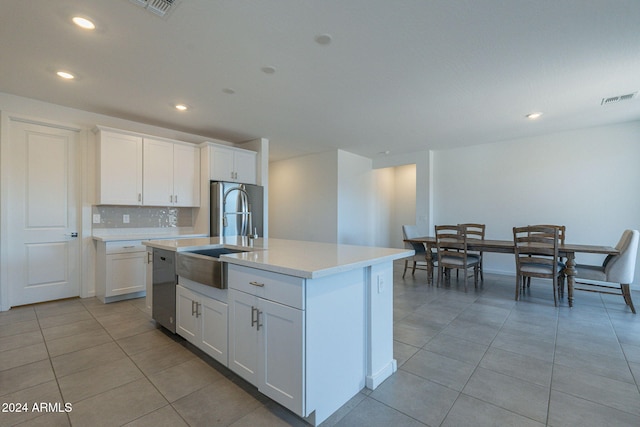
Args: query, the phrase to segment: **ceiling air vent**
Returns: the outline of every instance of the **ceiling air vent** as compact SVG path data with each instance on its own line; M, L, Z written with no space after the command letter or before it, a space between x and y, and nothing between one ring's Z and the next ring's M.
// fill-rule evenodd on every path
M178 0L129 0L133 3L140 6L157 15L164 18L171 10L174 7Z
M617 96L607 98L603 98L601 102L601 105L605 105L630 100L636 98L638 92L633 92L633 93Z

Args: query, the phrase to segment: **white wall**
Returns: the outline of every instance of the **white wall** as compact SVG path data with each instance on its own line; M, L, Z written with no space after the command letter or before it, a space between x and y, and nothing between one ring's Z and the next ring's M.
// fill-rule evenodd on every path
M270 237L297 240L303 240L336 243L338 234L338 155L337 151L333 151L274 162L269 165L270 199L269 203Z
M392 236L395 229L397 234L396 225L397 221L396 217L394 200L396 187L395 182L395 168L373 169L373 186L375 190L373 195L374 203L372 210L373 214L372 220L374 225L373 242L373 246L386 247L391 246ZM413 211L411 215L416 215Z
M640 229L640 121L611 126L590 128L537 137L436 152L434 156L434 216L434 223L480 222L487 224L487 238L512 239L512 227L538 223L564 224L567 228L567 241L573 243L615 245L625 228ZM487 254L485 267L487 271L514 272L513 255ZM603 257L577 254L577 262L600 263ZM639 282L640 274L636 274L635 283Z
M416 164L410 164L393 168L394 180L394 188L392 201L393 211L393 217L391 231L389 238L388 246L399 248L404 248L401 226L406 224L410 225L416 223ZM430 234L428 230L419 226L425 236Z
M414 218L406 218L402 224L416 224L420 230L424 230L428 235L428 231L433 229L433 202L432 198L433 188L433 181L432 177L433 167L433 152L429 151L424 151L395 155L390 155L377 158L373 160L373 166L376 170L407 165L414 165L415 169L415 193L414 197L415 203L415 209ZM395 247L401 247L394 243L390 243ZM392 236L396 236L395 232L391 230ZM397 223L393 226L399 230ZM395 241L391 237L390 242ZM397 186L397 190L402 189Z
M337 242L343 244L350 244L370 246L374 245L377 232L374 222L375 213L374 178L372 171L372 163L371 159L350 153L342 150L338 150L338 180L337 184L338 198L338 235Z

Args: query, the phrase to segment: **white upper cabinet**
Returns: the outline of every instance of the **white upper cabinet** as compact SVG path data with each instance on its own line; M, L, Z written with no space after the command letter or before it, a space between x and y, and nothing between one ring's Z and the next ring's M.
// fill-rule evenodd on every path
M154 206L169 206L173 205L173 176L174 148L173 143L145 137L143 145L143 204Z
M174 187L174 205L179 206L189 206L196 207L200 206L200 151L199 147L191 144L184 144L174 143L173 181Z
M98 129L97 162L97 196L98 204L129 205L142 205L142 195L143 137Z
M143 191L143 204L153 206L199 206L199 150L196 146L150 138L144 138Z
M97 204L200 207L200 150L196 145L104 128L98 128L98 149Z
M217 181L228 181L249 184L256 184L257 180L256 165L257 153L253 151L219 145L211 144L210 157L210 180Z

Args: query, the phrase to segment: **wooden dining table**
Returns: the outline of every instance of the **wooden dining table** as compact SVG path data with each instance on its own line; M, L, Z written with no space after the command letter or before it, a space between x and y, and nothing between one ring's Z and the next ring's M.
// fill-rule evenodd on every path
M575 279L577 272L575 260L575 254L580 253L610 255L618 255L619 251L614 247L608 246L577 244L565 244L558 245L559 255L567 258L564 271L567 278L568 296L569 307L573 307L573 290ZM476 251L513 254L515 253L515 245L513 240L472 239L468 237L467 242L468 251ZM426 246L427 253L432 253L432 250L436 248L436 237L428 236L423 237L417 237L404 240L407 242L420 243ZM427 264L429 281L433 279L433 262L432 258L428 256L426 260Z

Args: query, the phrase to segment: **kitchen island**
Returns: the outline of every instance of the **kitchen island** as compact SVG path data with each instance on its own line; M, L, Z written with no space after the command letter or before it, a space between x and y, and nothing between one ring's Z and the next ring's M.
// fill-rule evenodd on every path
M242 237L226 237L152 241L144 242L148 247L179 252L221 247L246 251L220 256L220 261L227 262L226 289L215 289L179 276L177 288L177 332L254 385L263 393L314 425L323 421L365 387L373 390L397 369L393 354L393 261L414 254L408 250L274 239L250 239Z

